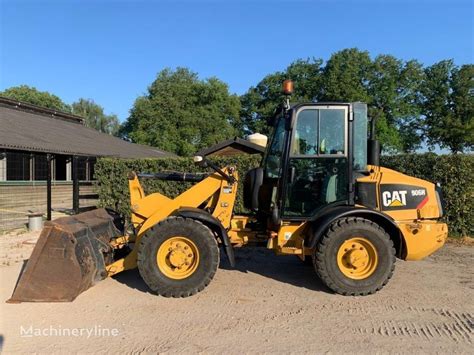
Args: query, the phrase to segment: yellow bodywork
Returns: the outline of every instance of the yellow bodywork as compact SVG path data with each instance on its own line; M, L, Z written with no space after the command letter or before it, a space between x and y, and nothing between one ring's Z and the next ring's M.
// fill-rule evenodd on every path
M431 254L443 246L446 240L448 233L448 229L446 224L431 220L425 221L397 221L397 223L403 236L407 253L404 260L420 260Z
M138 244L143 234L150 228L164 219L170 216L181 207L192 207L196 208L204 204L208 207L213 210L212 215L218 219L227 230L231 225L232 214L237 191L237 183L230 183L216 172L185 191L174 199L169 198L159 193L154 193L146 196L137 176L134 173L129 179L130 200L132 213L131 221L137 233L134 242ZM127 256L107 266L108 276L113 275L122 271L135 268L137 264L137 248L134 248ZM229 167L222 170L232 176L237 180L239 175Z
M242 246L251 242L266 241L268 249L273 249L277 254L296 255L304 260L305 256L312 254L313 250L305 246L305 238L309 230L307 222L289 222L283 221L278 230L266 232L262 235L248 227L251 217L247 216L234 216L233 212L237 191L237 172L232 168L224 168L223 172L234 177L236 181L232 184L216 172L173 199L158 193L146 195L136 175L132 175L129 180L130 200L132 213L131 221L136 231L135 239L124 237L116 240L117 248L129 241L139 243L142 235L150 228L183 207L201 207L211 212L228 232L230 241L233 246ZM370 174L356 180L360 182L373 183L376 187L376 204L373 208L387 214L394 220L402 235L405 252L404 260L418 260L428 256L443 245L447 236L447 225L436 220L441 214L435 197L435 185L429 182L411 177L383 167L369 166ZM380 188L382 184L403 184L419 186L425 188L429 197L421 208L384 211L379 201L381 201ZM377 263L377 256L373 255L371 246L358 240L357 247L363 251L340 252L350 261L344 263L341 258L340 265L344 274L344 265L348 271L355 259L365 258L368 266L362 274L352 275L353 278L367 277L373 270L372 263ZM157 263L163 263L165 259L170 260L168 253L174 252L172 260L184 270L193 269L193 261L190 256L187 260L179 248L170 245L162 254L157 256ZM135 268L137 263L136 247L125 257L107 266L108 275L112 275L125 270ZM180 275L169 276L179 279Z
M278 254L289 254L298 255L303 261L305 256L306 255L311 255L311 249L305 248L304 243L305 238L307 229L307 222L283 222L278 231L276 236L271 244L269 243L267 246L272 249Z
M427 181L406 175L387 168L375 166L369 166L370 175L356 180L359 182L367 182L376 184L377 202L375 209L381 211L391 217L398 226L403 237L406 251L405 260L419 260L431 254L444 245L448 234L448 229L446 224L438 221L439 216L441 215L438 202L436 198L435 185ZM380 187L384 184L401 184L417 186L426 189L427 202L420 208L406 209L388 211L384 211L379 202L383 200L380 195Z

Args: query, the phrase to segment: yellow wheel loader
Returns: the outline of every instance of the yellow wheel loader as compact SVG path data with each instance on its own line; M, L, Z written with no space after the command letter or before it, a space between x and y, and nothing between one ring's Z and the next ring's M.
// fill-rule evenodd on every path
M264 245L279 255L296 255L304 261L310 259L319 278L334 292L345 295L368 295L380 290L392 276L396 259L419 260L431 254L444 244L448 232L446 224L439 221L443 212L441 190L435 184L379 166L380 146L373 136L367 140L368 125L367 106L361 103L307 103L290 106L288 97L281 110L270 120L273 132L260 166L246 173L244 180L244 206L253 213L246 215L235 215L233 211L240 177L234 166L219 167L202 157L194 157L197 163L212 169L212 173L193 174L183 173L129 174L132 232L125 233L118 217L109 211L100 209L46 223L33 253L21 275L10 301L72 301L77 295L105 278L137 267L143 280L154 293L167 297L187 297L204 289L211 281L219 265L219 249L223 249L231 265L235 265L234 248L249 245ZM147 178L196 182L193 186L173 199L158 193L145 194L139 180Z

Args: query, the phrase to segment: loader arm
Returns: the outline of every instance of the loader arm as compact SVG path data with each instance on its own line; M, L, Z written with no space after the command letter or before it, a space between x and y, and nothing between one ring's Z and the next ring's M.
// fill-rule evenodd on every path
M159 193L153 193L149 195L145 195L144 191L136 174L129 174L129 181L130 197L132 214L131 219L133 224L137 231L135 245L138 245L143 234L152 227L164 219L172 215L181 208L196 208L204 206L211 211L211 215L217 219L225 229L230 229L232 214L236 197L238 176L236 171L231 168L225 168L221 170L235 179L231 183L218 173L214 173L209 176L185 191L174 199L169 198ZM135 268L137 265L137 248L135 247L126 257L118 260L107 266L107 271L109 276L113 275L122 271Z

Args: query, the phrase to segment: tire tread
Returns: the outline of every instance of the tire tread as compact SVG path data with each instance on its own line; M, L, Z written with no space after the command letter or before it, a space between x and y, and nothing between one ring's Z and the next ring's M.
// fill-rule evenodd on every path
M339 219L332 223L328 229L323 235L315 249L313 256L313 265L319 278L322 280L325 285L338 294L350 296L363 296L373 294L381 289L386 285L393 275L395 267L395 257L396 251L393 242L387 232L379 225L369 220L359 217L347 217ZM347 228L353 228L360 223L364 224L378 231L379 234L390 246L391 255L389 256L394 260L391 264L390 272L382 284L365 291L349 291L336 284L326 268L325 257L328 253L328 244L329 240L334 234L338 233Z
M138 246L137 259L137 263L140 275L150 289L158 295L165 297L183 298L191 296L201 291L210 284L217 270L219 263L219 249L217 241L214 237L212 231L204 224L194 219L172 216L161 221L152 227L142 236ZM182 223L184 224L191 223L195 224L195 230L202 229L202 231L209 234L209 238L206 238L206 241L212 244L211 248L216 251L217 257L212 258L212 262L210 272L206 273L205 278L200 281L198 285L191 288L178 290L174 287L167 287L159 283L153 275L153 271L149 269L147 262L146 248L150 245L152 238L156 238L161 228L166 228L175 223Z

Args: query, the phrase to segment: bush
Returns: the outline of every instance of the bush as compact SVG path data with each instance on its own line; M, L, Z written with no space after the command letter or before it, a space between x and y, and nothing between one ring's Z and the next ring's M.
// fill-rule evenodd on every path
M407 155L385 156L381 158L381 165L406 174L441 184L446 204L445 217L450 229L450 236L474 236L474 209L472 201L474 196L474 155L446 155L438 156L432 153ZM202 168L195 166L191 158L174 158L123 160L107 158L98 159L95 169L95 173L98 183L99 205L103 207L111 207L126 217L130 216L129 196L127 175L129 171L144 172L174 171L187 172L203 172ZM245 213L242 200L242 178L246 171L259 165L260 156L241 155L232 157L210 159L220 166L232 165L236 166L241 175L238 197L235 209L235 213ZM159 192L173 198L190 187L192 183L173 182L150 179L142 179L142 183L146 193Z

